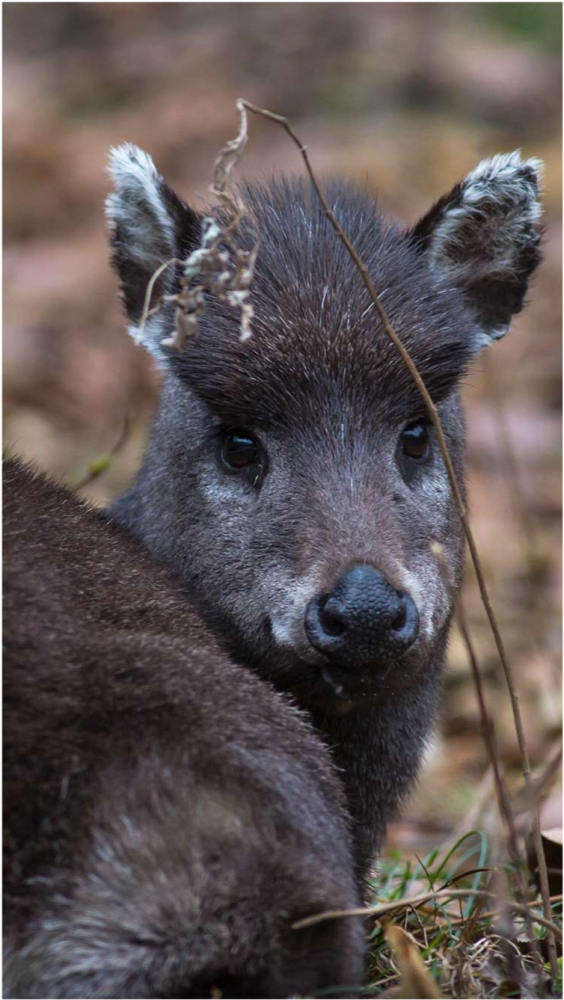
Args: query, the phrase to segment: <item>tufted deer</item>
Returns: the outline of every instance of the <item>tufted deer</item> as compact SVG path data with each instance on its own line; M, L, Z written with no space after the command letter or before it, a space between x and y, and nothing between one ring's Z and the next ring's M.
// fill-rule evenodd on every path
M74 496L11 460L4 471L4 630L5 992L11 998L269 997L306 996L327 987L346 997L362 979L363 927L356 918L293 931L293 921L328 908L359 906L341 787L325 749L291 699L225 658L183 598L178 597L137 545Z
M181 576L224 648L307 706L342 768L355 821L359 872L365 872L385 833L386 821L413 782L435 715L454 597L462 573L463 535L443 463L420 396L397 351L386 336L356 270L305 182L291 178L243 186L242 195L261 240L251 294L255 314L251 339L240 341L235 313L210 299L196 338L179 354L163 345L173 325L172 307L163 296L178 289L178 272L162 274L155 290L162 303L141 332L139 325L147 285L156 268L171 257L183 258L200 243L200 217L170 190L145 152L126 144L111 154L115 191L108 200L114 258L133 335L142 340L164 370L164 385L151 440L135 483L113 507L113 518ZM370 197L337 180L325 185L330 205L365 262L394 327L416 363L438 409L460 484L463 490L464 427L457 387L474 355L506 333L513 315L521 311L529 278L540 260L538 185L540 162L512 153L485 160L410 229L383 219ZM442 545L443 565L438 564L431 543ZM243 230L239 246L249 249L251 236Z

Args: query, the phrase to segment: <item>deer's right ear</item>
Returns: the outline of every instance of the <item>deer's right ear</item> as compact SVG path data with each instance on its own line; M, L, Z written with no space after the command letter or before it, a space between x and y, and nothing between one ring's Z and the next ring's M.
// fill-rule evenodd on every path
M112 262L119 276L124 303L131 325L129 331L136 341L142 343L160 362L166 358L160 344L172 328L173 310L165 305L147 319L142 331L139 326L148 285L152 276L161 265L173 258L184 260L200 242L200 217L176 195L159 174L150 156L136 146L127 143L110 151L109 170L116 191L107 197L106 210L111 229ZM172 294L178 289L180 266L174 263L165 269L155 283L151 299L151 308L158 304L164 295Z
M449 193L439 200L409 233L409 238L426 258L432 270L442 275L451 287L459 287L477 323L472 345L475 352L505 335L512 318L523 306L529 280L541 258L541 235L538 225L541 209L538 197L542 164L536 157L522 162L519 151L508 154L499 154L483 161Z

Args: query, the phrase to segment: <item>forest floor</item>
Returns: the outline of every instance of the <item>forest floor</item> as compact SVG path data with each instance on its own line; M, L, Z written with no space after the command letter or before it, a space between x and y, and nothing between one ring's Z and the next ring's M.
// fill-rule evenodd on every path
M346 19L341 4L8 4L5 12L4 205L4 432L7 445L73 486L107 455L129 420L128 437L107 468L81 492L99 504L117 494L135 474L158 389L158 376L147 357L127 338L110 269L103 215L107 148L128 139L148 149L167 178L189 201L206 197L214 155L236 129L235 97L241 96L291 117L320 175L339 172L379 193L381 209L410 223L484 156L518 147L545 160L545 257L524 310L503 342L473 369L464 388L468 427L469 494L473 528L518 688L544 832L562 826L558 761L561 726L560 645L561 567L561 183L559 54L540 20L527 32L471 18L470 7L555 7L559 5L349 4ZM502 857L503 833L465 645L456 630L450 646L440 725L416 792L390 828L388 846L375 887L378 903L435 889L469 869L472 874L455 882L458 888L480 889ZM428 966L451 996L535 995L524 980L508 981L508 963L493 921L469 899L431 902L399 913ZM495 727L499 755L513 792L520 837L524 843L528 821L514 721L499 659L470 565L465 576L464 605ZM246 177L303 169L296 151L283 133L265 122L254 122L243 171ZM395 986L398 962L391 966L382 922L373 933L375 992ZM465 835L454 856L447 852Z

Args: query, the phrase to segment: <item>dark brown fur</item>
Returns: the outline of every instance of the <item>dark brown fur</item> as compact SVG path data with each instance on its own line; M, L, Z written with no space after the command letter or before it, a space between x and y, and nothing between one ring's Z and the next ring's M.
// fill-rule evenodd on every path
M327 908L358 906L340 785L322 746L294 705L263 681L228 661L182 597L178 597L144 554L101 515L64 490L10 460L4 470L4 685L5 927L7 996L32 998L203 997L218 989L225 997L281 997L359 983L362 973L363 931L357 920L327 923L312 931L291 931L292 921Z

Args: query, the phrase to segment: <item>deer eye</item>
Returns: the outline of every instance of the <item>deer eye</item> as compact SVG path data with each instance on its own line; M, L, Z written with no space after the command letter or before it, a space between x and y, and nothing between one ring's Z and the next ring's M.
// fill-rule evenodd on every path
M405 428L401 435L400 442L402 455L412 461L421 462L428 458L431 448L431 438L429 426L426 422L420 421Z
M230 473L243 473L253 486L258 486L264 476L265 464L263 450L259 441L252 433L243 428L236 428L224 432L220 441L219 450L220 463L224 470Z

